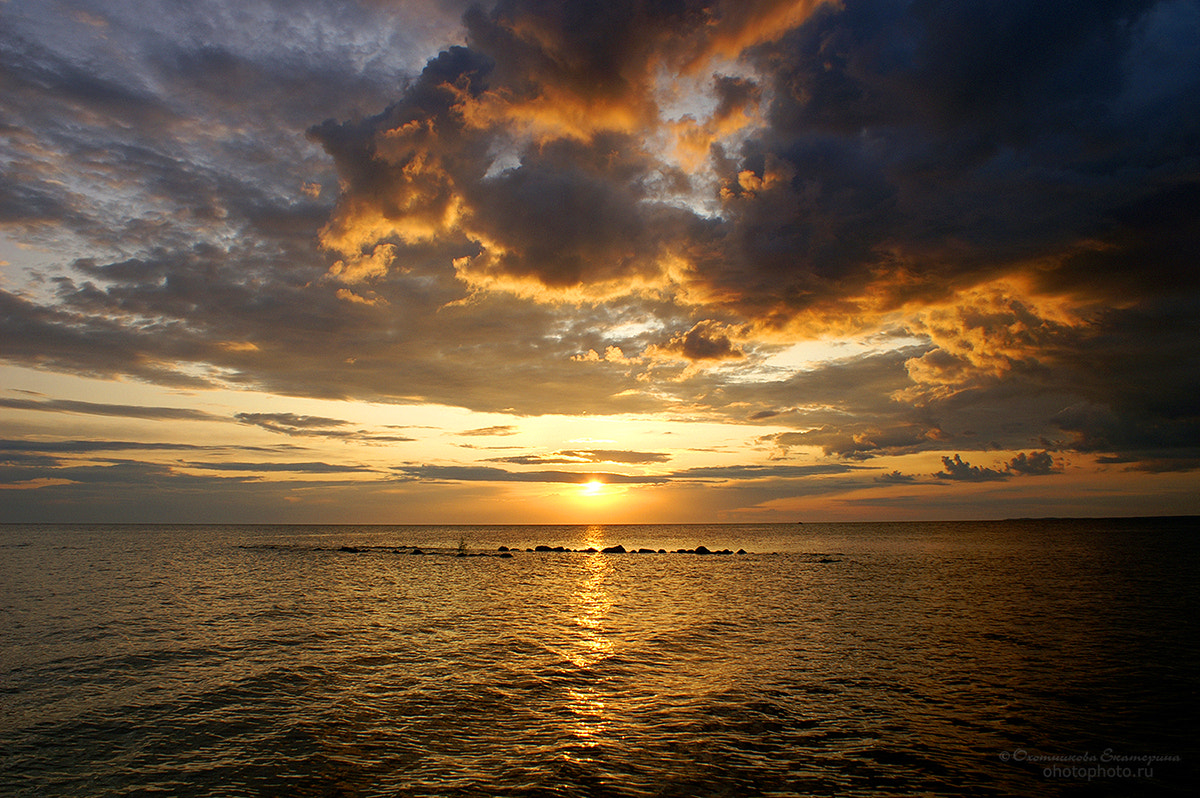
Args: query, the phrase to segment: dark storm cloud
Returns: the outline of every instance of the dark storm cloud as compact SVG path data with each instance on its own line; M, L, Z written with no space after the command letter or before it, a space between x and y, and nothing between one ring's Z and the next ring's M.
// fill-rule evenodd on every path
M780 3L679 5L637 2L553 4L502 2L489 13L475 7L464 16L470 46L448 49L432 60L403 97L377 117L359 122L327 122L310 130L336 161L346 187L325 242L345 252L394 234L407 241L436 234L463 236L480 244L480 251L459 266L465 278L476 283L529 280L557 288L658 277L661 257L688 237L694 247L715 235L715 226L676 206L654 200L648 188L678 174L648 150L641 134L657 118L649 90L664 53L671 51L675 60L713 46L724 36L742 35L757 9L776 10ZM718 80L723 115L747 101L753 90L744 80ZM506 152L507 165L496 157Z
M1176 460L1180 470L1191 470L1200 453L1200 371L1194 365L1200 361L1200 315L1187 293L1168 300L1104 312L1093 335L1081 349L1081 359L1070 365L1072 382L1085 399L1064 407L1052 419L1059 430L1070 436L1060 445L1084 452L1104 454L1128 462L1144 459L1160 464Z
M1182 3L1112 2L1077 8L1027 1L984 12L974 5L854 2L824 8L784 37L769 37L749 53L772 89L767 129L722 159L728 195L720 238L703 235L700 221L645 202L638 186L662 165L630 135L653 111L633 98L649 84L649 67L713 21L715 3L670 9L645 2L562 9L515 2L467 14L470 47L448 50L430 64L405 98L375 120L313 129L350 181L341 220L373 201L388 219L419 211L371 197L434 197L430 212L442 214L455 192L468 201L468 227L498 246L478 267L555 286L641 273L659 243L680 242L685 229L690 247L717 245L698 272L744 310L769 313L833 301L863 291L941 296L957 281L979 280L1033 258L1093 252L1112 264L1090 272L1086 283L1093 291L1123 276L1141 246L1157 246L1154 271L1182 276L1195 234L1137 209L1189 197L1197 184L1184 144L1198 133L1200 65L1175 26L1196 26L1195 10ZM544 122L541 147L524 149L513 169L487 177L489 143L526 118ZM563 103L619 104L627 115L580 132L539 103L553 97ZM1133 82L1151 79L1136 59L1153 56L1174 68L1149 101ZM717 81L720 110L747 97L748 83L725 78ZM511 116L476 118L478 101L500 97ZM391 153L383 134L403 134L409 148ZM1070 281L1071 265L1059 265L1043 278ZM714 42L731 18L715 14ZM1161 246L1157 226L1173 232Z
M483 236L503 254L482 254L472 268L490 276L498 274L512 278L532 278L552 288L638 278L653 279L658 270L657 259L680 231L691 228L700 233L700 226L683 210L644 203L646 192L635 180L653 165L639 162L637 141L628 136L602 135L585 144L561 141L524 156L520 167L479 183L463 192L472 199L474 235ZM596 164L596 154L607 153L607 159Z
M975 281L1041 256L1055 264L1040 277L1080 291L1118 291L1128 284L1133 263L1145 278L1135 289L1140 294L1157 293L1168 276L1196 285L1185 254L1198 241L1195 223L1156 219L1135 209L1147 205L1176 206L1195 191L1197 176L1187 152L1200 131L1200 62L1194 46L1180 46L1180 26L1198 32L1194 3L1094 2L1083 7L1029 1L992 5L953 3L907 4L878 0L825 9L780 41L761 47L753 54L774 87L769 129L728 159L726 183L733 188L737 269L712 274L734 291L733 280L743 281L747 300L806 306L868 290L897 301L916 293L936 298L956 283ZM737 175L745 169L760 177L772 170L785 177L769 192L741 192ZM1151 102L1134 83L1134 72L1146 79L1145 57L1167 64ZM1075 251L1092 267L1076 267L1067 256ZM1142 258L1145 247L1154 247L1155 258ZM1163 245L1160 227L1171 231Z

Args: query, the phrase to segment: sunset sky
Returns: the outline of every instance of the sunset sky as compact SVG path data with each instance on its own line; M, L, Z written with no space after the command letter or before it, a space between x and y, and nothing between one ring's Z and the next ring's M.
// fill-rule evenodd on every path
M947 519L1200 513L1200 2L644 0L456 2L452 0L0 0L0 521L463 523L610 523Z

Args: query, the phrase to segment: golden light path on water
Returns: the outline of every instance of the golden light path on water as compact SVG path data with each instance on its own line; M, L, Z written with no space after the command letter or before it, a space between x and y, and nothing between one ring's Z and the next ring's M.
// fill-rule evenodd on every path
M585 669L595 668L614 655L616 648L614 641L605 631L605 624L613 607L613 600L606 584L613 568L610 558L600 553L588 555L583 561L584 569L572 595L574 625L578 632L574 648L567 656L575 666ZM598 744L607 738L611 731L611 718L603 698L594 684L569 688L566 692L568 708L573 716L569 732L584 745ZM593 525L584 532L585 548L601 549L604 545L604 529Z

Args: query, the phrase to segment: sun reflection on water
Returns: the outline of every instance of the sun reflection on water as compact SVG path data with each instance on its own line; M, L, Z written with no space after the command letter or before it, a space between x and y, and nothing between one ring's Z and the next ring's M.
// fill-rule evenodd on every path
M583 556L581 577L572 593L573 622L577 633L568 657L575 666L589 672L587 681L566 691L566 705L572 716L568 729L572 736L586 747L599 746L610 732L610 713L602 693L592 680L600 677L594 670L615 653L615 644L611 636L606 632L605 625L613 606L613 599L608 584L613 567L609 556L601 553L594 553ZM598 549L603 546L603 530L599 527L590 527L585 534L585 541L588 547Z
M612 608L612 596L605 585L613 568L609 556L599 553L587 555L583 561L583 577L572 593L573 621L580 633L576 640L576 644L569 657L575 665L582 668L590 668L613 654L614 645L610 637L605 634L604 623ZM602 530L598 527L591 527L586 531L585 540L590 548L600 548L603 543Z

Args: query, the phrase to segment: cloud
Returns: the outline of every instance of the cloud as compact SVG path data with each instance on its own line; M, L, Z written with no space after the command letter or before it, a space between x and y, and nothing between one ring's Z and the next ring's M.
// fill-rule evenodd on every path
M825 455L855 460L863 460L878 456L905 454L941 447L946 436L940 428L901 422L887 428L883 428L858 422L850 429L825 426L801 432L786 432L765 436L762 440L770 442L781 448L785 454L791 446L812 446L821 448Z
M273 431L291 435L326 434L332 428L346 427L350 422L338 419L282 413L239 413L234 416L240 422L257 426Z
M1034 452L1027 455L1023 452L1019 453L1011 460L1005 466L1008 471L1025 476L1037 476L1053 474L1062 472L1062 468L1054 462L1054 458L1046 451Z
M174 487L183 488L202 488L215 486L210 479L182 474L167 466L138 462L118 461L103 465L74 465L51 469L15 467L0 467L0 484L14 484L51 477L55 484L67 484L71 483L102 486L112 485L131 486L154 484L154 480L164 480ZM226 484L246 479L245 478L221 478Z
M476 437L493 436L506 436L518 434L519 430L516 425L496 425L487 427L473 429L462 431L456 434L463 436Z
M343 429L350 424L344 420L287 413L237 413L234 418L241 423L260 427L268 431L295 437L297 436L318 437L376 443L411 442L417 440L410 437L394 435L383 435L362 430L353 430Z
M0 452L31 452L68 454L103 451L143 450L147 451L162 450L208 450L230 448L226 447L182 443L87 440L35 441L9 439L0 439ZM255 447L237 447L251 449Z
M962 460L960 456L956 454L953 458L947 457L942 458L944 471L935 473L934 477L941 480L968 482L977 482L998 481L1008 479L1010 475L1004 472L977 466L973 466Z
M695 467L672 473L672 477L678 479L719 480L801 479L810 477L843 474L856 470L855 466L840 464L819 464L806 466L772 465L744 465Z
M669 481L668 477L631 475L601 472L535 471L510 471L498 468L481 466L421 465L395 467L396 472L402 479L430 481L463 481L552 483L585 484L596 479L608 484L659 484Z
M493 458L489 458L487 462L499 462L524 465L561 464L574 463L596 463L605 462L629 464L636 464L665 462L671 459L671 455L667 453L614 450L563 450L551 455L523 455Z
M36 400L8 398L0 397L0 406L10 409L73 413L161 420L224 420L219 417L207 412L189 408L157 407L96 403L84 401L56 399Z
M348 473L369 473L377 470L362 466L313 462L188 462L181 464L189 468L204 470L271 473L276 472L297 472L317 474Z
M790 480L841 474L853 471L856 467L839 464L822 464L810 466L746 465L690 468L658 475L629 475L607 472L539 471L513 471L487 466L413 465L395 467L396 472L407 479L463 481L517 482L537 482L583 484L596 480L609 484L661 484L680 481L722 482L749 480Z
M651 346L646 352L651 356L680 357L690 361L741 359L746 354L733 343L730 336L733 331L729 326L712 320L705 320L697 323L685 333L673 336L667 343L661 346Z

